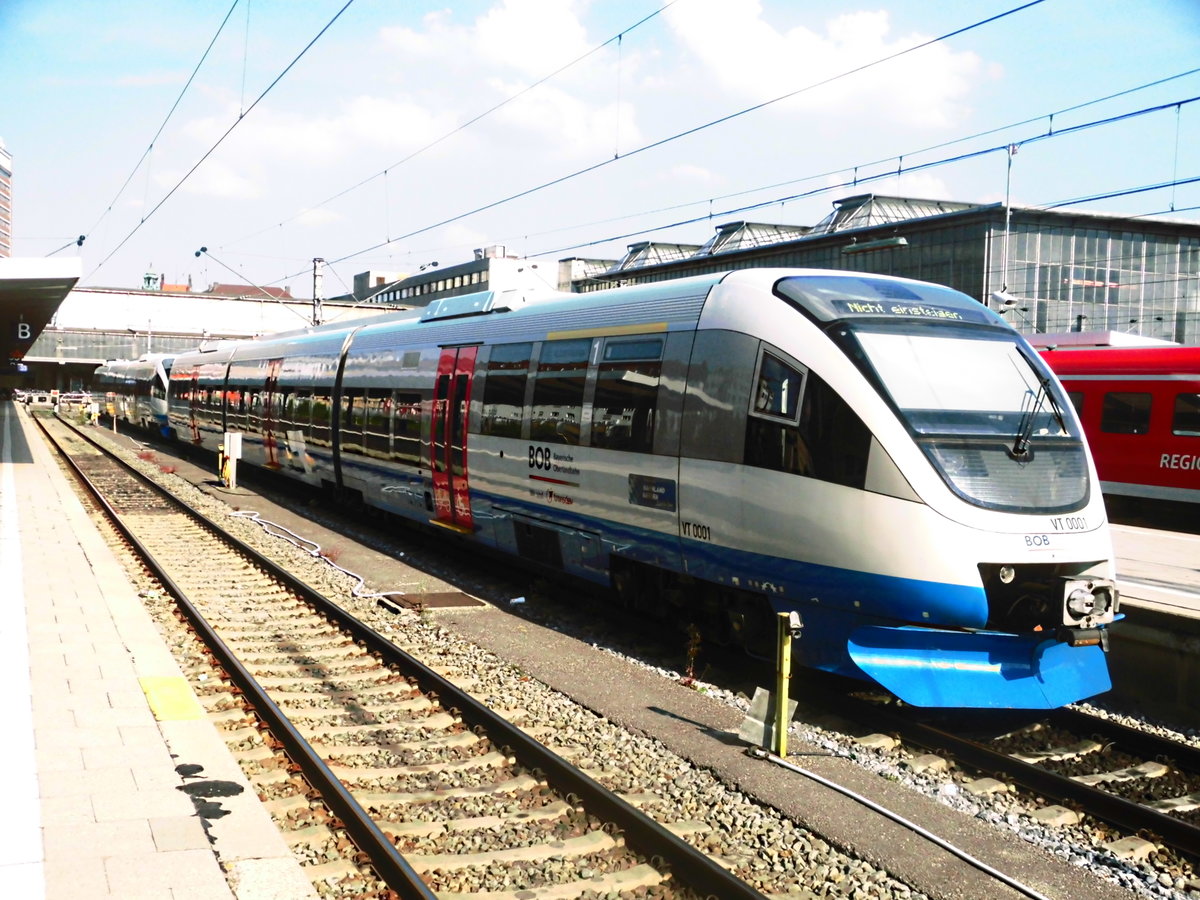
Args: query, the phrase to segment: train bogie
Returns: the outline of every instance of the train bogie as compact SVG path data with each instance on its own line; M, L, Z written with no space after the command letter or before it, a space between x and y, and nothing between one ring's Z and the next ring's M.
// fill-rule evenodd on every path
M799 610L807 623L796 653L805 664L877 681L913 704L964 706L1052 706L1100 692L1109 686L1101 645L1117 610L1107 525L1078 425L1055 380L1015 332L979 304L950 290L899 279L797 270L750 270L592 294L527 298L484 293L352 326L313 329L180 358L172 374L171 419L178 433L215 447L224 431L243 430L245 462L358 498L367 505L447 530L535 565L611 586L627 604L700 625L702 634L756 651L769 642L775 613Z

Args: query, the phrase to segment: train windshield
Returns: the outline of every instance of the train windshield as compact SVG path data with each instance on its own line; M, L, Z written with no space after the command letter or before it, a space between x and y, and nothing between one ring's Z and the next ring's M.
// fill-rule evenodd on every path
M1013 438L1014 446L1020 433L1028 429L1035 436L1069 437L1071 428L1060 411L1064 400L1057 390L1043 389L1044 375L1035 370L1014 340L943 336L934 330L926 334L854 329L858 342L897 407L903 412L910 427L919 434L951 433Z
M994 329L909 323L908 327L865 321L843 331L860 350L882 389L947 483L965 499L987 508L1045 512L1075 509L1087 501L1088 492L1086 458L1075 418L1064 411L1070 407L1058 384L1023 352L1015 336Z

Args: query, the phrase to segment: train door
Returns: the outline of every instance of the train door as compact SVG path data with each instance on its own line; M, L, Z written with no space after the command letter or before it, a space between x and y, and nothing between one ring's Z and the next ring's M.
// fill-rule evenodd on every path
M278 459L278 443L276 435L279 430L279 401L281 397L279 386L279 378L283 363L283 358L275 358L267 361L266 377L261 400L262 406L261 423L266 467L270 469L281 469Z
M193 444L200 445L202 441L201 433L197 413L201 399L199 381L199 367L192 370L189 393L189 426Z
M443 348L440 356L431 407L430 467L432 480L435 522L468 532L474 528L470 505L467 457L467 429L471 386L478 347Z

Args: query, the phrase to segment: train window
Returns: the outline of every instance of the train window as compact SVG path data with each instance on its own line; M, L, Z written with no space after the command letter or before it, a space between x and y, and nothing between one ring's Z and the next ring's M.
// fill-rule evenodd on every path
M1077 416L1082 416L1084 403L1084 394L1080 391L1068 391L1067 395L1075 411Z
M578 444L580 439L583 398L591 339L573 339L543 343L536 373L530 417L531 423L530 439L536 441Z
M769 353L764 352L760 359L758 372L754 380L753 412L757 415L762 415L795 421L803 383L803 374Z
M599 367L592 411L591 444L595 446L639 452L652 452L658 391L664 342L662 338L644 339L607 341Z
M1101 431L1105 433L1122 434L1146 434L1149 430L1152 395L1148 393L1118 392L1109 392L1104 395L1101 419Z
M244 431L246 426L246 391L240 387L228 387L225 393L226 412L229 431Z
M363 425L365 418L365 393L363 389L345 388L341 400L342 404L339 426L339 437L340 447L343 452L362 453L362 441Z
M811 456L795 423L803 384L804 373L764 350L759 355L750 398L751 414L747 420L744 454L745 463L752 466L805 475L811 474Z
M393 404L392 391L378 388L370 388L366 390L365 407L365 418L363 424L363 448L368 455L386 458L390 452L391 417Z
M302 389L296 391L289 418L294 430L301 430L307 434L310 426L312 399L311 391Z
M525 394L532 348L532 343L498 345L492 348L487 364L481 425L481 433L490 435L520 438Z
M333 407L332 398L325 388L313 393L311 400L311 428L309 439L313 444L327 446L331 445L331 411Z
M870 431L845 400L813 372L809 372L806 381L799 428L802 446L806 446L810 455L810 475L815 478L852 487L862 488L865 483L871 440Z
M1200 437L1200 393L1180 393L1176 395L1172 421L1172 433L1176 435Z
M247 390L244 394L246 401L246 431L250 433L262 433L261 418L262 400L259 392Z
M419 466L421 458L421 399L420 394L397 392L394 399L394 439L391 459L414 466Z
M759 386L754 413L748 417L744 458L746 464L805 476L861 489L865 482L871 435L864 423L843 399L812 371L804 375L764 353L763 355L793 374L782 381L773 382L794 395L788 402L768 401L761 396L764 389L761 377L754 382ZM798 423L793 424L758 410L761 404L765 410L785 410L795 404L799 405ZM803 383L802 403L797 388L792 387Z

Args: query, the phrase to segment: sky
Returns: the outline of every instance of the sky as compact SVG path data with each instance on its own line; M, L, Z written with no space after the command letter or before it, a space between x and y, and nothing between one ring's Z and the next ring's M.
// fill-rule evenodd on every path
M325 259L324 296L348 292L357 272L404 273L469 261L477 248L500 245L551 274L563 258L616 259L641 240L702 244L727 221L816 225L839 199L868 192L978 203L998 203L1200 221L1200 4L1194 0L842 0L503 0L434 3L412 0L0 0L0 139L13 159L13 256L80 256L84 286L139 287L147 271L200 290L214 282L289 287L296 297L312 296L312 259Z

